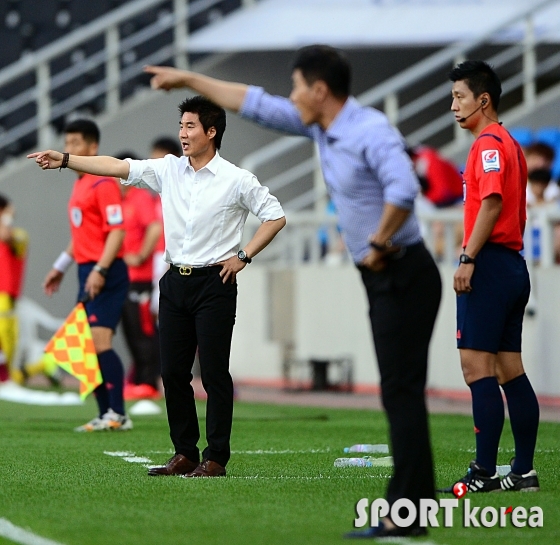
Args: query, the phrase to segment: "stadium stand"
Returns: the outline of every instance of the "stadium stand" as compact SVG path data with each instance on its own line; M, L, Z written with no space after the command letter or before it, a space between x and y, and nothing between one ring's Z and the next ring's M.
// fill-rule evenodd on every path
M30 56L60 39L124 5L133 4L134 0L24 0L7 0L0 4L0 70L11 65L21 59ZM88 62L94 65L83 71L82 77L68 81L51 91L52 106L61 104L80 93L85 87L93 90L103 84L107 74L103 62L105 37L101 34L48 62L48 68L52 77L64 77L64 73L73 67ZM173 0L156 4L124 22L118 28L120 40L134 39L149 27L173 14ZM194 16L189 19L188 30L193 32L239 8L243 0L223 0L216 2L206 2L202 0L189 0L189 5L199 6ZM160 32L122 52L119 59L121 71L131 66L140 59L173 43L173 32ZM5 133L37 115L37 108L31 103L0 113L0 133ZM8 156L16 156L38 144L37 135L33 130L5 146L0 145L0 165ZM0 86L0 103L10 100L37 84L36 77L30 75L11 81L9 86ZM93 92L91 100L81 101L80 109L87 114L96 116L106 108L106 96ZM132 96L139 86L147 86L147 78L139 74L120 83L120 100ZM60 132L65 122L64 114L51 119L54 130ZM160 62L172 63L172 57L160 58ZM201 4L207 4L209 9L200 8Z

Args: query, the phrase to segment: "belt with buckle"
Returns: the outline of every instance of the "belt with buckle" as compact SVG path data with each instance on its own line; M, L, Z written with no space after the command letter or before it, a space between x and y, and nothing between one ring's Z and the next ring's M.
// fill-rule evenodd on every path
M170 264L170 270L180 274L182 276L203 276L219 272L221 269L221 267L214 266L202 267L195 267L187 265L178 265Z

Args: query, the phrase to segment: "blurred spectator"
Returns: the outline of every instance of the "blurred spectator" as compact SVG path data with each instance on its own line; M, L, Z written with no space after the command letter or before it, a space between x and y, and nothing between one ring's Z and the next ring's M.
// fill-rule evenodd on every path
M326 223L319 228L318 232L318 236L320 247L320 255L326 265L337 265L345 261L348 256L340 228L338 224L334 224ZM337 213L333 202L329 199L325 208L325 216L335 218Z
M413 162L414 168L420 183L423 195L438 208L453 206L462 202L463 194L462 178L456 166L450 161L441 156L437 150L424 146L419 146L406 149Z
M559 187L552 179L552 167L555 157L554 149L547 144L538 142L527 146L524 150L528 168L527 201L528 208L533 210L554 207L560 195ZM541 246L542 218L534 214L530 214L529 221L533 263L538 264L541 257ZM556 225L554 231L554 243L555 261L559 262L560 250L560 225Z
M10 379L10 375L19 382L23 381L15 375L22 374L11 367L16 348L18 329L16 316L14 311L15 303L21 292L28 245L28 236L25 230L13 226L15 209L6 196L0 194L0 344L0 383L6 382Z
M558 185L552 179L552 168L555 157L555 149L546 143L536 142L524 148L524 152L527 164L528 175L527 196L527 205L530 206L536 204L537 194L541 192L542 185L546 179L546 184L541 196L544 200L550 202L560 197L560 191ZM531 180L535 181L537 185L532 185Z
M425 146L407 147L407 152L411 159L421 187L421 196L417 199L419 211L429 211L435 208L444 208L453 206L462 205L463 193L463 182L462 177L456 165L439 154L437 150ZM445 254L445 238L446 226L444 222L436 221L432 223L432 236L434 240L433 248L437 260L442 260ZM455 247L458 253L460 253L463 231L462 222L459 221L452 227L454 231Z
M130 282L128 294L123 309L122 319L125 338L133 359L133 365L128 375L129 379L125 385L124 392L125 400L144 399L159 399L161 395L159 390L161 373L158 346L154 319L150 310L152 290L153 261L154 250L163 231L161 220L157 218L153 203L154 196L147 190L131 186L121 185L123 215L126 234L123 243L124 254L123 259L127 265ZM121 152L116 158L136 158L132 152Z

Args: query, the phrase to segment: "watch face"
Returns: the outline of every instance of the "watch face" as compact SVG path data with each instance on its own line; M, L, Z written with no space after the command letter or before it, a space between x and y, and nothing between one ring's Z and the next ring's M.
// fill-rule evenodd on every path
M246 253L242 250L240 250L237 255L240 260L242 260L246 259Z

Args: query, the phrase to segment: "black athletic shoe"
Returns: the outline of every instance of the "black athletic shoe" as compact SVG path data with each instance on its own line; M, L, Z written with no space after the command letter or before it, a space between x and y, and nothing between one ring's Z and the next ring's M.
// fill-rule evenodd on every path
M502 490L507 491L538 492L540 489L538 477L536 472L534 469L525 474L518 475L511 472L506 476L505 476L501 482L501 486Z
M453 489L456 484L461 482L465 484L468 492L494 492L501 491L502 487L500 483L500 479L497 472L492 476L474 460L470 464L466 476L446 488L438 489L437 492L444 493L453 493Z

